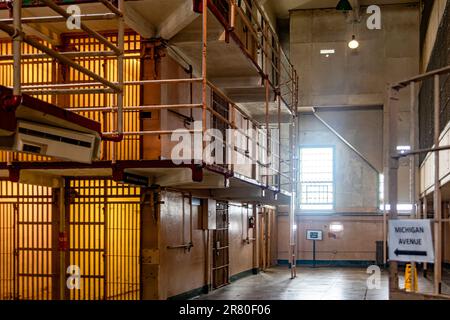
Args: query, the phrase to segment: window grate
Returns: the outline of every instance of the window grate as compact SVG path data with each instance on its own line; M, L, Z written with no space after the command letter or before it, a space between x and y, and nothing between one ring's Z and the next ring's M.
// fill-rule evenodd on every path
M308 148L300 148L300 209L305 210L329 210L333 209L334 200L333 161L334 161L333 148Z

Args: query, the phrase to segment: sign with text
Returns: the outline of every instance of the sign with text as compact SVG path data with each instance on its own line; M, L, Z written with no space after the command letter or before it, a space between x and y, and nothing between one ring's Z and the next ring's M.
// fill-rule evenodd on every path
M322 240L322 231L320 230L307 230L307 240Z
M128 184L139 186L148 187L149 185L149 179L148 177L130 173L128 172L124 172L122 182Z
M389 260L393 261L414 262L434 262L434 253L431 229L431 220L423 220L412 219L408 220L389 220Z

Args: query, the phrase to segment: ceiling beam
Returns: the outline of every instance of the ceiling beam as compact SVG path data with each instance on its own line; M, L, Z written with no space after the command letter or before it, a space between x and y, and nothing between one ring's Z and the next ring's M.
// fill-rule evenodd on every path
M128 3L126 1L125 6L125 17L124 15L126 25L138 33L144 38L153 38L156 34L156 27L150 23L137 11Z
M157 32L158 36L166 40L170 40L172 38L178 33L193 22L199 15L193 11L192 0L184 0L183 4L181 5L161 23Z

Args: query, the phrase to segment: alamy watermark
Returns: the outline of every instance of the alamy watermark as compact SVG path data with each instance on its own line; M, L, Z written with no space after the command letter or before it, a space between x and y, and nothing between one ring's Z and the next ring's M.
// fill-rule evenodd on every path
M367 279L366 283L368 291L369 290L377 290L381 289L381 270L379 266L375 265L372 265L368 267L366 272L371 275Z
M71 265L66 269L66 274L68 275L66 283L68 289L71 290L80 290L81 288L81 270L79 266L75 265Z
M256 137L262 133L254 129L227 129L223 131L216 129L206 129L203 135L203 121L195 121L193 125L194 130L180 129L175 130L171 135L171 141L175 143L171 152L171 158L174 164L189 164L193 162L198 165L204 162L211 164L224 165L242 165L255 164L259 148Z

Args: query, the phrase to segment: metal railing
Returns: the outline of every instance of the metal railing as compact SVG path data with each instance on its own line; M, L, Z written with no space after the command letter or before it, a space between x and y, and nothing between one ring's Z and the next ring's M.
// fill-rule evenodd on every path
M12 59L14 64L14 80L13 87L15 96L24 93L42 96L47 95L111 94L115 96L116 105L79 108L68 108L68 110L79 113L88 112L106 114L112 114L116 120L114 128L103 132L103 138L113 142L112 163L117 161L117 145L127 136L171 135L176 130L164 130L146 131L140 130L124 131L124 114L133 112L177 109L202 109L203 135L206 135L207 123L212 117L230 129L235 129L250 140L254 139L237 126L234 120L236 113L249 120L252 126L264 132L265 142L257 141L259 147L265 154L265 162L259 161L260 170L265 172L258 178L265 181L266 187L274 186L280 190L282 178L288 179L294 174L282 170L282 163L286 164L292 162L294 150L290 150L287 156L274 153L270 129L272 125L269 115L271 89L275 94L278 111L277 118L278 144L281 145L282 108L287 107L293 117L288 122L293 127L298 101L298 75L282 49L277 35L272 27L266 14L258 2L253 0L236 1L232 0L217 1L228 5L219 7L219 11L224 14L232 32L240 22L245 28L244 35L236 35L235 40L239 42L244 36L251 39L241 48L249 55L251 42L256 51L249 56L257 63L262 73L262 84L265 88L265 123L259 123L235 104L218 88L208 80L207 63L208 39L208 10L214 10L215 4L210 0L202 2L203 9L202 22L203 31L202 42L202 68L201 77L190 79L175 79L124 81L124 19L125 11L124 0L118 0L118 8L108 1L100 1L111 13L83 15L83 20L106 19L117 19L118 23L117 41L115 43L83 23L79 26L84 32L104 46L106 50L58 52L22 32L22 24L62 21L68 17L68 13L52 0L41 1L60 16L21 18L22 1L14 1L13 18L0 20L0 28L12 37L13 45L13 56L2 56L1 60ZM202 83L201 103L165 104L124 107L124 89L130 86L139 86L149 84L183 84ZM94 80L75 83L45 83L38 85L21 85L20 65L24 60L51 57ZM97 74L81 64L79 58L105 57L117 60L116 81L112 81ZM209 91L217 94L228 102L230 117L226 118L209 105ZM19 46L24 42L38 49L43 53L22 54ZM236 151L248 156L248 151L235 148ZM225 141L226 146L235 145L235 141ZM291 190L295 185L290 181ZM11 163L10 156L7 163ZM229 169L233 172L233 165Z

